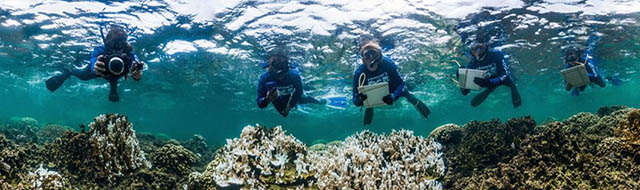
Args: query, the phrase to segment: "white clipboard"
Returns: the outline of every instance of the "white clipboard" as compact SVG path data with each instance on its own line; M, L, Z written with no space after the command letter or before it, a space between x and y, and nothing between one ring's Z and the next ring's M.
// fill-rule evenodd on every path
M368 85L364 86L364 83L366 79L366 76L363 72L359 77L359 83L358 92L366 95L367 99L363 102L363 104L366 108L370 108L388 106L382 99L386 96L390 94L389 91L388 83L386 82Z
M471 69L459 68L458 71L458 79L460 88L474 90L481 90L482 88L475 83L474 80L476 77L481 78L485 78L486 76L487 71L481 70Z
M575 66L562 70L561 71L561 75L562 74L566 82L572 86L573 87L581 87L590 84L590 81L588 77L586 68L584 64L580 64L580 65Z
M367 95L367 98L363 103L366 108L369 108L386 106L389 105L382 101L383 97L389 95L389 89L387 81L382 83L375 84L371 85L363 86L358 87L358 92Z

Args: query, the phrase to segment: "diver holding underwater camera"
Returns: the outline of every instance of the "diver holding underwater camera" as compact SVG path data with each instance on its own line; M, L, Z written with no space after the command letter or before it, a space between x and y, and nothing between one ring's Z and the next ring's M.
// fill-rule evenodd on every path
M60 74L50 78L46 82L46 86L52 93L56 90L72 75L84 81L93 79L98 77L102 77L110 83L110 89L109 100L113 102L119 102L119 97L117 91L118 80L124 76L126 81L130 73L133 79L138 81L142 78L144 63L138 61L131 45L127 41L127 34L120 26L112 26L106 37L103 36L104 46L96 47L91 54L91 60L89 65L82 69L69 70L65 70Z

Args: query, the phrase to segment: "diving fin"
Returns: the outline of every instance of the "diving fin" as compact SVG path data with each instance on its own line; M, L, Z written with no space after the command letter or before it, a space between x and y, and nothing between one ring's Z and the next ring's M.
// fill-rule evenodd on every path
M327 103L326 102L327 107L328 107L336 109L346 109L347 105L348 107L347 98L345 97L331 97L326 99Z
M66 71L63 72L63 73L52 77L45 81L47 89L51 91L52 92L56 91L65 81L67 79L71 76L71 73Z
M365 110L364 121L364 125L370 125L372 121L373 117L374 110L372 109L374 108L366 108Z
M478 94L472 99L471 103L472 107L476 107L483 103L490 94L494 89L495 88L487 88L482 92Z
M413 94L407 93L405 96L405 97L409 103L411 103L416 109L421 116L426 120L431 112L426 104L425 104L414 96Z

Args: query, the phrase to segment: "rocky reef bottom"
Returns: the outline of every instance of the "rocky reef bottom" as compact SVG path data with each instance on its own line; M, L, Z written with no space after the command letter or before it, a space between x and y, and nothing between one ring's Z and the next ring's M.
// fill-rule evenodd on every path
M207 189L460 189L640 189L640 110L618 106L600 108L596 113L579 113L563 121L549 122L538 126L531 117L514 118L507 121L474 121L461 126L453 124L444 125L432 131L428 137L415 136L412 131L400 130L385 134L378 134L365 130L343 140L307 146L279 127L246 126L238 138L230 139L222 147L213 147L200 135L181 141L148 134L137 134L126 116L115 114L100 115L89 124L77 130L59 125L41 125L33 118L12 118L10 122L0 126L0 189L39 190L96 189L180 189L188 190Z

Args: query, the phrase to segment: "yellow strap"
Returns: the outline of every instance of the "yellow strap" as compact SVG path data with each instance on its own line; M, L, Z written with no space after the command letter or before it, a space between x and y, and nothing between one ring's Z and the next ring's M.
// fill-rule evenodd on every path
M462 67L460 63L456 60L453 60L453 62L454 62L459 66L457 67Z

